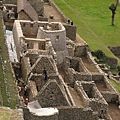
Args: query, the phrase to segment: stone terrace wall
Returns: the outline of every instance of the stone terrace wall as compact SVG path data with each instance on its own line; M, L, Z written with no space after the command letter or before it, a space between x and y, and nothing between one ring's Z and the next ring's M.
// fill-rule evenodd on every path
M59 119L60 120L98 120L97 114L93 115L93 113L91 109L90 108L86 109L85 109L78 107L65 107L61 108L57 108L59 109L59 117L58 115Z
M107 64L111 67L109 68L116 68L118 63L118 60L114 58L106 58L106 60Z
M120 46L113 47L109 46L108 48L112 51L112 53L116 55L120 55Z

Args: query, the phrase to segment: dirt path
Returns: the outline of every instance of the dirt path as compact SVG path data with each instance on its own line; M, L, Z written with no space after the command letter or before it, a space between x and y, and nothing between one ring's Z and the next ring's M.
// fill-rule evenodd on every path
M70 87L68 87L71 94L74 100L76 106L81 106L85 107L85 105L81 98L78 94L76 90L73 88L69 86Z
M47 17L49 22L64 22L62 17L61 16L56 10L54 7L49 5L50 4L45 3L44 6L44 13ZM50 16L53 15L53 19L50 19Z
M119 107L114 104L109 104L109 113L112 119L115 120L120 120L120 109L118 108Z
M73 101L74 101L76 106L84 106L85 108L85 106L81 98L78 94L76 90L70 86L68 86L68 88L70 92L73 99ZM70 81L64 71L63 68L59 67L61 68L58 68L59 73L62 77L67 85L68 83L69 85Z
M86 56L81 56L81 58L86 68L91 72L98 72L97 68L96 70L95 68L88 60Z
M100 82L95 82L96 85L99 91L109 91L109 90L106 86L104 82L98 81Z
M70 83L70 81L63 69L64 68L58 67L59 74L61 75L65 82L66 83Z

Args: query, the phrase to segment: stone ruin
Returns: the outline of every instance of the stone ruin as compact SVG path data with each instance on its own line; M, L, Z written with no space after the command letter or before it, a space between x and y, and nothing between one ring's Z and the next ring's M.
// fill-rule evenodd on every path
M34 119L37 120L41 119L42 120L79 120L111 120L108 111L108 103L115 103L119 102L119 95L110 83L108 79L98 65L94 60L90 52L87 44L82 45L79 43L73 41L66 36L66 32L65 28L61 23L57 22L51 22L35 21L33 22L25 20L15 20L13 28L13 35L16 47L18 59L21 65L22 76L23 82L27 87L27 95L26 95L29 100L28 106L23 108L24 118L26 120ZM43 70L46 69L47 73L47 82L44 78ZM39 111L44 111L44 109L49 112L43 113ZM50 114L49 114L51 109L56 109Z
M112 85L110 84L109 80L105 74L94 60L89 50L88 45L84 42L78 42L80 38L76 33L76 27L73 22L68 19L64 15L57 7L52 0L28 0L20 0L16 1L16 0L9 1L9 0L4 1L8 4L13 2L12 7L8 5L7 8L12 9L13 6L15 8L15 12L19 14L18 20L14 20L13 30L13 34L14 40L16 47L17 56L19 63L12 63L15 72L16 80L18 85L19 97L19 106L22 106L23 110L23 116L25 120L79 120L112 120L109 114L109 108L108 110L109 103L113 103L120 104L119 95ZM62 15L63 19L63 23L59 22L48 22L48 19L44 18L44 14L43 1L55 7L56 10ZM22 6L18 6L25 2L25 5L32 9L32 12ZM24 106L25 99L28 98L29 102L27 106ZM45 78L44 69L47 73L47 81ZM39 19L45 21L35 21ZM35 13L35 17L34 15L30 13ZM6 10L4 13L6 14Z

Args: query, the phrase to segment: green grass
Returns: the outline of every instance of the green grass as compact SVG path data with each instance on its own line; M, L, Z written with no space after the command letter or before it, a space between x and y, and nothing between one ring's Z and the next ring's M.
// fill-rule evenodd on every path
M111 83L112 83L119 93L120 93L120 83L117 82L111 79L110 78Z
M0 12L0 39L1 53L3 60L6 60L7 61L6 66L5 68L7 81L8 91L10 94L10 106L11 108L15 108L15 107L17 103L17 98L18 100L17 96L17 93L15 83L15 79L14 81L13 75L11 69L10 63L8 62L9 60L8 52L7 51L7 47L5 43L4 37L4 33L2 23L2 17ZM4 81L3 69L2 68L1 59L0 62L0 83L2 84L0 84L3 101L3 105L5 106L8 106L8 102L7 98L6 91L5 87L6 85Z
M105 55L108 57L116 58L118 59L118 63L120 66L120 59L119 59L106 47L109 46L116 46L120 45L120 21L119 23L120 17L120 3L118 6L116 11L115 20L115 27L111 26L111 12L109 9L109 7L111 4L116 2L116 0L76 0L54 0L54 1L62 11L65 15L73 21L77 27L77 33L87 42L89 46L91 51L97 50L101 50L104 51Z
M0 120L13 120L11 119L17 120L21 120L22 116L20 116L19 112L17 110L5 108L6 107L2 108L4 107L0 107Z

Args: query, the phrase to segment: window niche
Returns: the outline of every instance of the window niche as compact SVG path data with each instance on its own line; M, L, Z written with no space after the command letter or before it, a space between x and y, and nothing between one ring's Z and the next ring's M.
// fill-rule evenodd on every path
M59 35L56 36L56 41L59 41Z

